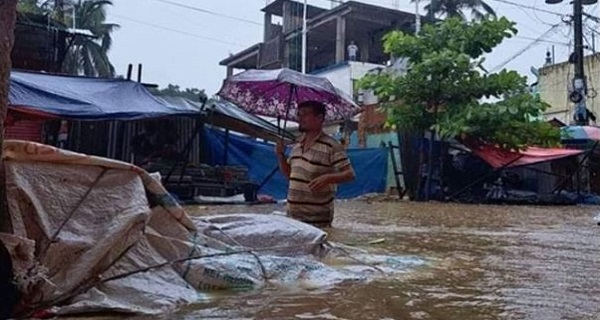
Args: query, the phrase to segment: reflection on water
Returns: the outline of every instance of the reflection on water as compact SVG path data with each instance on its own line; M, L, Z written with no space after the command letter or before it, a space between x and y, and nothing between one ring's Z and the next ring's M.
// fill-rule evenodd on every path
M401 276L364 283L345 283L330 288L290 287L264 288L255 292L217 297L211 302L188 307L169 318L192 319L476 319L598 319L600 312L600 229L592 220L594 208L560 207L516 207L470 206L439 204L342 202L337 204L334 228L330 230L330 241L356 246L382 256L410 256L428 258L433 264ZM203 214L238 212L271 212L275 207L232 207L190 208L194 213Z

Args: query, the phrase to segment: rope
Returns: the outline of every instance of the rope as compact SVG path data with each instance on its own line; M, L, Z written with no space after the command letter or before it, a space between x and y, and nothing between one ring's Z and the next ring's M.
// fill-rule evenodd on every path
M203 220L211 226L209 227L218 231L230 240L236 245L240 247L248 249L248 250L252 250L252 248L246 248L248 247L242 245L237 241L226 233L225 232L225 231L213 224L205 220ZM248 252L256 259L260 268L262 273L263 279L268 280L269 278L265 267L260 258L254 251L252 251Z
M300 248L308 246L312 246L316 244L325 244L325 242L317 242L317 243L289 246L278 246L266 248L252 249L248 249L232 251L210 254L203 255L199 255L178 259L173 260L132 271L106 278L99 282L99 284L105 283L111 281L121 279L133 275L146 272L155 269L161 268L172 264L190 261L191 260L197 260L205 258L209 258L227 256L242 254L251 254L254 252L261 252L273 250L280 250L289 249Z
M387 274L384 270L372 264L366 262L354 257L346 250L342 248L334 246L325 240L313 243L287 246L277 246L265 248L247 249L209 254L191 255L195 251L196 245L188 257L172 260L132 271L122 273L117 275L102 279L99 274L88 280L96 280L82 286L67 295L51 301L38 303L29 308L25 316L28 317L38 310L53 306L68 300L96 286L107 282L122 279L134 275L165 267L177 263L186 262L190 262L184 274L184 278L190 268L191 261L198 260L205 258L210 258L237 255L240 254L250 254L256 257L266 280L268 279L265 268L260 259L256 253L274 250L284 250L307 247L317 245L327 245L331 248L340 252L347 257L354 261L369 267L383 274ZM138 243L133 243L109 264L105 270L109 269L113 266ZM231 239L235 243L239 243L221 229L215 226L213 227L218 230ZM194 243L196 243L197 233L194 234Z
M198 243L197 244L198 235L198 231L194 232L193 238L192 240L193 246L188 256L188 258L193 256L193 255L196 251ZM191 259L188 263L186 268L182 276L185 280L186 279L190 269L191 269L191 264L192 260Z
M89 284L85 285L81 285L68 295L63 296L51 301L43 302L39 302L29 307L29 311L22 311L26 314L22 317L28 318L32 316L36 311L51 307L61 303L69 300L93 288L100 283L101 283L99 275L92 275L91 278L86 279L84 282L92 280ZM122 252L112 261L107 266L104 270L108 270L112 267L118 262L134 247L139 243L135 242L130 245Z
M71 220L77 211L89 196L91 192L97 185L101 179L105 174L108 170L107 168L103 168L102 172L99 174L84 194L77 203L75 207L71 210L67 217L61 224L57 230L54 233L44 248L39 256L38 262L44 257L47 252L52 244L55 243L58 236L67 223Z
M387 273L380 268L372 264L366 262L354 257L346 250L340 247L338 247L334 246L329 243L326 243L333 249L338 250L344 255L354 261L364 265L372 268L377 271L378 271L383 274Z

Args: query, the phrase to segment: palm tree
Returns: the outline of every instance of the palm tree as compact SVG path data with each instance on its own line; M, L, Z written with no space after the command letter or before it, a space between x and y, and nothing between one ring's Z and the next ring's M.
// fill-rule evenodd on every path
M495 12L492 7L482 0L431 0L430 4L426 5L425 9L430 16L435 16L442 15L446 17L458 17L467 22L469 19L465 13L470 11L472 18L476 20L481 20L487 15L496 16Z
M77 35L73 38L66 57L63 62L62 71L69 74L82 75L96 77L113 77L115 74L115 70L109 59L107 54L112 44L112 40L111 33L120 26L116 24L106 23L106 6L112 5L112 2L108 0L79 0L74 4L75 8L75 19L76 23L75 27L79 30L88 30L91 34L90 36L82 35Z

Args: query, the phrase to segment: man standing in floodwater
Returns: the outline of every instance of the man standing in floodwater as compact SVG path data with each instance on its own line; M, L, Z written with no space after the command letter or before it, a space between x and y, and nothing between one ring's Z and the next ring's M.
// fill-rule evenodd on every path
M334 202L337 185L354 180L355 173L343 147L338 141L323 132L323 126L326 110L324 104L313 101L299 103L297 114L299 125L299 130L303 133L299 141L293 146L289 160L285 156L283 143L279 142L276 146L276 152L280 169L289 180L289 185L287 201L287 212L289 217L320 227L330 227L334 217Z

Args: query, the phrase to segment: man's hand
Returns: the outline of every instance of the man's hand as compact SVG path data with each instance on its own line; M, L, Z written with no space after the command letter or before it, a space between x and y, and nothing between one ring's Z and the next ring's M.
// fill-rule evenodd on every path
M288 163L284 152L285 148L284 141L281 139L277 141L275 148L276 158L277 158L279 167L282 173L285 177L289 179L291 170L290 164Z
M309 183L309 188L312 192L319 191L326 187L330 185L337 185L337 184L349 182L355 179L355 174L353 168L349 165L343 168L341 172L331 173L322 175L316 178Z
M327 174L324 174L312 180L309 184L309 188L312 192L319 191L332 184L331 175Z

